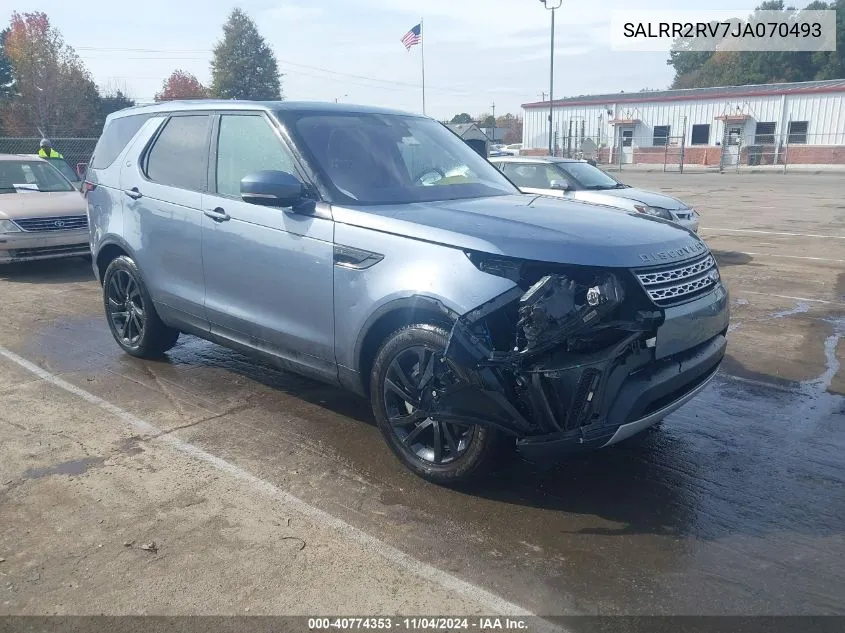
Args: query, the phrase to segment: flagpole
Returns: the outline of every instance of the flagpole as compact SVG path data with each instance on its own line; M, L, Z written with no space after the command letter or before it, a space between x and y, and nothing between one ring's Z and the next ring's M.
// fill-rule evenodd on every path
M422 104L423 114L426 115L425 81L425 58L424 54L425 44L425 39L423 24L423 20L421 17L420 24L421 48L422 85Z

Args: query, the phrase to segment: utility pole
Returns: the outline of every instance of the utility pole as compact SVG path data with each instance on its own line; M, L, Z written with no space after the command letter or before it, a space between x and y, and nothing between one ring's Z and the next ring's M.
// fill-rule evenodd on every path
M548 118L549 128L549 155L554 155L553 107L554 79L554 60L555 38L555 11L562 6L562 0L540 0L544 5L546 9L551 11L551 31L550 42L551 46L550 63L550 80L549 103L549 114Z
M540 94L541 98L541 101L544 102L546 101L546 94L548 94L544 91L543 90Z
M496 108L495 101L493 101L491 106L492 110L493 125L492 126L492 136L493 136L492 140L495 144L497 142L495 136L496 138L496 123L495 110Z

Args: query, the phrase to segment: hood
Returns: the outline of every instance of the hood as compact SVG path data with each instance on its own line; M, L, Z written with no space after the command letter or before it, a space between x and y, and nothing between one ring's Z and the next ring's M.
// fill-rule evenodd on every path
M398 205L358 207L333 207L334 218L338 222L464 249L530 260L604 267L632 267L683 260L707 251L706 245L694 234L669 222L641 214L629 214L595 205L548 197L529 195L506 196Z
M687 205L675 198L661 194L636 188L626 188L624 189L617 189L594 191L590 191L590 193L609 196L616 198L622 198L636 201L649 206L671 210L677 210L688 209Z
M67 192L43 192L31 191L15 193L0 193L0 219L8 219L70 215L86 215L88 206L78 190Z

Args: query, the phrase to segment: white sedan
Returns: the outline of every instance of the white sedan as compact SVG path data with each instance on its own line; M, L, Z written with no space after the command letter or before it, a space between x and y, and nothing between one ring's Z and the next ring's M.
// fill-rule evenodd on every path
M662 194L634 188L624 184L586 161L545 156L547 157L493 157L489 160L524 192L559 197L564 197L591 203L614 207L624 211L641 213L658 217L674 222L694 232L699 229L699 214L680 200Z

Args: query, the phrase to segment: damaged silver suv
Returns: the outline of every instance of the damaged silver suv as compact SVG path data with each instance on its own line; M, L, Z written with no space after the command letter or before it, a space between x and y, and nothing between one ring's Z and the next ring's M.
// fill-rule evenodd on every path
M523 194L501 173L435 120L392 111L330 104L191 101L132 108L110 115L89 167L85 184L95 273L101 282L107 322L118 344L131 355L148 358L167 352L184 332L263 357L281 367L344 386L370 398L376 420L391 450L414 472L437 483L454 483L481 473L500 457L499 447L514 446L532 459L557 458L571 451L610 445L656 423L698 393L715 374L725 352L729 300L710 250L696 235L662 220L579 203Z

